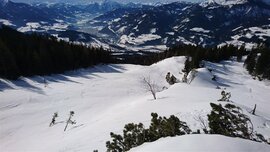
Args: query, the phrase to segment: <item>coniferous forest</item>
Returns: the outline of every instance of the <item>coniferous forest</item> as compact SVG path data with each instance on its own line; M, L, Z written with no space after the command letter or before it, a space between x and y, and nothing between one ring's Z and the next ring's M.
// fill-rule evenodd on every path
M191 69L195 68L199 68L202 60L205 60L213 62L219 62L223 60L227 60L231 58L232 57L236 57L238 61L242 60L243 56L248 54L248 53L244 47L240 47L240 48L230 45L226 45L222 47L205 48L200 46L188 45L178 45L173 47L172 47L167 50L163 52L157 53L149 53L145 55L133 56L125 58L126 59L121 62L128 63L146 65L150 65L157 62L170 57L177 56L185 56L189 57L189 61L188 59L185 64L185 69L188 73Z
M260 80L265 79L269 79L270 81L270 48L265 46L262 46L252 50L245 61L245 66L249 73L254 76L259 78Z
M270 79L270 51L268 47L264 46L248 51L243 47L239 48L231 45L227 45L220 47L207 48L199 46L181 44L170 48L163 52L156 53L142 52L143 55L120 56L121 60L116 60L117 57L113 57L110 51L107 51L102 48L87 47L81 44L76 44L67 42L48 35L28 34L24 34L3 25L0 29L0 77L8 79L16 79L21 76L46 75L58 73L62 73L68 70L74 70L80 68L86 68L101 63L119 63L132 64L149 65L170 57L177 56L187 56L184 72L188 72L194 68L198 68L202 66L200 61L205 60L213 62L219 62L223 60L227 60L232 57L236 57L238 61L241 61L243 56L248 55L244 65L251 75L258 77L260 79Z
M170 57L175 56L186 56L187 58L185 63L185 67L184 72L188 72L194 68L198 68L202 66L200 61L204 60L212 62L219 62L223 60L228 60L232 57L235 57L239 61L243 61L243 56L247 56L245 63L245 67L249 72L252 76L257 77L261 80L264 79L270 79L270 49L267 45L263 45L257 48L253 48L252 50L248 51L243 47L239 48L231 45L226 45L222 47L205 48L200 46L188 45L179 45L172 47L167 50L163 52L157 53L147 53L144 55L132 56L124 58L124 60L121 60L121 63L126 63L146 65L150 65L157 62Z
M34 33L32 34L24 34L16 31L8 27L4 26L0 30L0 77L8 79L16 79L21 76L46 75L57 73L63 73L64 71L77 69L80 68L84 68L101 63L110 63L112 58L110 52L100 48L87 47L82 45L70 43L66 42L62 40L58 40L54 37L50 36L42 36Z

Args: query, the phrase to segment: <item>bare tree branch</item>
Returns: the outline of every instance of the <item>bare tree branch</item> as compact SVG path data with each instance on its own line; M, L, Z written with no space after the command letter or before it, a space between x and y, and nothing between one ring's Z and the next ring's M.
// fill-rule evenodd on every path
M197 114L199 115L195 115L194 118L197 122L198 121L202 128L205 133L207 133L209 129L208 122L207 120L203 118L201 114Z
M154 100L158 99L156 97L156 92L158 91L158 87L156 83L154 83L156 82L152 80L150 76L146 77L143 77L142 83L144 86L146 91L150 91L153 96Z

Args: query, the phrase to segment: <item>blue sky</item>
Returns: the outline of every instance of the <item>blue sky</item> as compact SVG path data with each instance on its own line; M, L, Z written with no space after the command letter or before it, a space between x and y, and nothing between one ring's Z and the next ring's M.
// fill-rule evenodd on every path
M24 2L28 3L37 2L63 2L72 3L70 2L74 3L78 2L85 3L93 1L97 2L101 2L103 0L12 0L10 1L19 2ZM201 0L113 0L115 1L127 3L125 2L138 2L151 3L166 2L182 1L194 2L203 1Z

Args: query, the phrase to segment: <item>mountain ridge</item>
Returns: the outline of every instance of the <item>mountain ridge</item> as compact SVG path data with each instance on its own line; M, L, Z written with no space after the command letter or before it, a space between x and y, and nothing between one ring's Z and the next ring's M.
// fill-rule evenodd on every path
M269 44L268 26L270 25L269 17L270 19L270 7L262 5L259 3L254 3L246 2L248 3L239 4L228 7L216 7L210 6L204 7L198 4L185 4L181 3L177 5L174 3L164 5L147 10L139 10L136 12L124 14L124 16L108 23L108 25L101 31L110 35L119 36L119 42L123 42L121 37L126 39L132 44L131 40L139 37L144 34L154 34L161 37L159 40L151 41L155 44L173 45L177 43L194 44L206 46L211 45L218 45L224 43L234 44L240 46L245 43L249 43L261 41L268 41ZM255 27L258 28L255 33Z
M69 36L69 40L74 40L74 37L80 37L81 33L86 33L97 36L94 38L121 49L122 50L134 50L136 51L151 48L150 50L158 50L182 43L187 44L207 46L230 44L239 46L244 45L250 48L255 46L257 42L270 43L269 41L270 9L270 5L265 5L264 0L238 0L233 2L232 0L217 0L210 0L208 5L204 5L205 3L197 3L177 2L155 6L144 5L131 3L125 4L121 4L114 2L109 2L95 3L87 5L53 4L35 4L31 5L19 3L10 2L0 10L0 19L4 19L0 23L7 23L15 25L15 28L23 32L39 32L62 35L59 31L66 31L70 30L77 31L81 31L74 35L77 32L67 32L72 34L63 34Z

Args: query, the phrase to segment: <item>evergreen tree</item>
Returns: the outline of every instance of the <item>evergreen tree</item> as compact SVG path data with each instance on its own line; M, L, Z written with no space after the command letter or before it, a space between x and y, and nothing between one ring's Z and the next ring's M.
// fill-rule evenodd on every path
M219 105L212 103L210 103L212 110L208 117L210 132L212 134L219 134L232 137L239 137L247 139L251 139L251 135L253 131L252 124L250 120L247 116L242 113L240 108L235 106L231 104L227 104L223 107L220 103Z
M270 79L270 48L265 46L262 46L258 48L252 50L248 56L245 62L245 66L247 70L248 70L250 74L259 78L260 80L265 78L266 79Z
M245 62L245 66L249 73L252 75L254 72L255 67L256 63L257 54L253 52L251 52L248 56Z
M112 133L110 134L112 139L112 141L107 141L106 143L107 151L110 152L122 152L127 151L134 147L141 145L145 142L152 142L158 139L163 137L174 136L180 135L189 134L191 131L185 122L180 121L177 117L173 116L173 115L168 118L164 117L159 117L157 113L152 113L151 116L152 116L151 123L149 127L150 128L145 129L142 123L136 124L132 123L125 125L123 132L123 136L116 134Z
M0 77L5 78L11 79L15 79L17 74L18 74L18 69L17 65L15 61L14 55L9 50L2 41L0 37Z
M85 68L101 63L109 63L113 61L112 57L109 51L107 51L102 48L98 48L88 47L81 45L74 44L61 40L59 41L55 38L51 36L45 35L39 35L35 33L29 34L23 34L5 26L0 27L0 77L10 79L16 79L21 76L45 75L46 74L63 73L64 71L77 69L80 68Z

